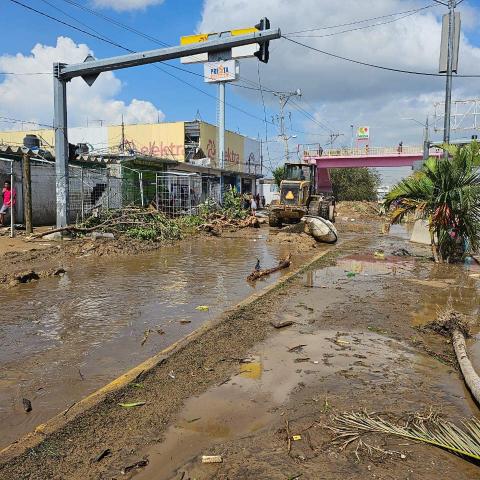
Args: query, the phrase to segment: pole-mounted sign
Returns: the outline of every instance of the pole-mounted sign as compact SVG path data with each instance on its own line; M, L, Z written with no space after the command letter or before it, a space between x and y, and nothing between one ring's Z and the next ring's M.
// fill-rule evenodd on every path
M208 62L204 64L204 78L205 82L210 83L225 82L232 81L236 80L239 73L239 65L238 61L234 60L227 60L229 61Z

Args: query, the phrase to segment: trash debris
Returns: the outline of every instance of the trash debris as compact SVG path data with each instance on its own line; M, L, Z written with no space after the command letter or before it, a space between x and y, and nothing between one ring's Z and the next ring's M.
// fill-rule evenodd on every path
M307 362L310 360L310 357L305 357L301 358L297 358L293 361L296 363L300 363Z
M32 406L31 401L25 398L22 399L23 407L25 412L28 413L32 411Z
M192 323L191 320L189 320L183 319L185 320L180 320L180 322L178 323L183 324L188 324Z
M160 335L165 335L166 332L162 329L157 329L156 332Z
M173 370L169 372L168 375L171 379L175 379L176 378L174 373Z
M346 274L348 278L352 278L356 277L357 273L358 272L348 271Z
M201 305L199 307L198 305L195 309L199 311L209 311L209 306Z
M260 278L271 274L280 270L288 268L291 264L291 253L284 259L279 261L278 266L269 269L263 270L259 270L255 269L247 278L247 281L254 281Z
M300 441L302 438L302 436L300 435L293 435L292 438L294 441Z
M118 403L118 405L124 408L130 408L142 406L146 404L146 401L136 401L138 402L124 403Z
M19 282L20 283L28 283L35 280L39 280L41 278L40 277L36 272L32 270L33 271L24 272L20 273L15 276L15 280Z
M222 457L220 455L216 455L212 456L203 455L202 458L202 463L222 463L223 461Z
M201 417L199 417L189 420L187 420L187 423L193 423L201 419Z
M150 329L148 329L144 331L144 336L141 342L141 346L143 347L147 340L149 336L149 334L153 331Z
M142 468L148 465L149 461L145 458L130 465L125 467L121 470L122 475L124 475L128 473L133 470L137 469Z
M395 256L412 256L412 255L409 251L404 248L400 248L392 252L392 255Z
M112 453L110 449L104 449L94 460L94 462L98 463L99 462L103 459L108 456Z
M293 325L294 322L289 320L288 321L278 322L271 322L271 324L274 328L279 329L287 327Z
M144 385L141 383L131 383L130 386L132 386L134 388L144 388Z
M350 343L350 342L338 339L334 342L340 345L349 345Z
M302 344L299 345L295 346L288 349L288 352L291 352L298 353L304 349L302 348L308 345Z
M384 260L385 259L385 255L384 251L380 250L374 252L374 256L375 258Z

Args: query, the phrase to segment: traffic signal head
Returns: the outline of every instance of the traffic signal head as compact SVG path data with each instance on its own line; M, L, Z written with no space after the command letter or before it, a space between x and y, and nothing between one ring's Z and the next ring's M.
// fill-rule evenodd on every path
M259 43L260 47L259 50L254 54L258 59L264 63L268 63L269 59L269 41ZM270 22L268 18L265 17L260 20L259 24L254 26L260 31L266 30L270 29Z

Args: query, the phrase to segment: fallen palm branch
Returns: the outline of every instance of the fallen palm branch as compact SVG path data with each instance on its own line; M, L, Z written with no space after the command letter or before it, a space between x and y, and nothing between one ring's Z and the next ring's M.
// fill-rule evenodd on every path
M459 365L465 381L472 395L478 404L480 404L480 378L474 369L472 364L468 356L466 345L465 338L470 336L470 324L466 318L461 314L449 308L439 314L437 319L429 324L428 328L436 332L446 336L451 336L452 342L456 356Z
M247 277L247 281L255 281L262 277L267 276L273 273L283 269L288 268L291 264L291 253L287 257L279 262L278 266L269 269L261 270L255 270Z
M358 413L353 412L335 415L332 420L332 425L327 427L336 435L333 442L344 449L353 442L360 441L362 436L371 433L375 433L393 435L433 445L459 455L480 461L480 421L475 418L462 422L463 429L450 422L441 420L435 417L431 418L426 421L418 418L404 426L395 424L380 417L373 417L366 412Z

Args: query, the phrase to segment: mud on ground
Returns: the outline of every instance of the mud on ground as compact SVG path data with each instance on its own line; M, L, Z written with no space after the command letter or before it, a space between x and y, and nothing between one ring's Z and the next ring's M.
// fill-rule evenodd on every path
M364 440L382 452L375 456L361 449L356 457L353 446L343 451L331 444L332 437L324 427L332 412L358 410L385 412L397 418L432 407L439 408L450 421L477 413L453 363L448 362L449 345L442 339L417 329L450 296L467 310L478 308L478 284L456 267L435 267L426 259L395 259L388 253L405 244L399 239L357 237L312 267L310 271L245 308L226 314L222 322L175 353L157 368L75 420L27 453L0 466L1 479L110 479L123 478L148 479L294 479L433 479L442 478L470 479L478 476L478 467L441 450L399 439L374 436ZM223 456L222 464L203 464L198 460L202 454ZM290 433L302 436L287 450L286 420ZM133 468L123 477L121 470L146 458L150 464ZM145 401L144 406L126 409L117 403ZM277 331L270 322L291 321L293 325ZM455 295L456 284L462 286L461 298ZM430 282L443 282L444 288L433 287ZM383 259L374 253L382 250L386 255ZM456 279L452 285L444 279Z

